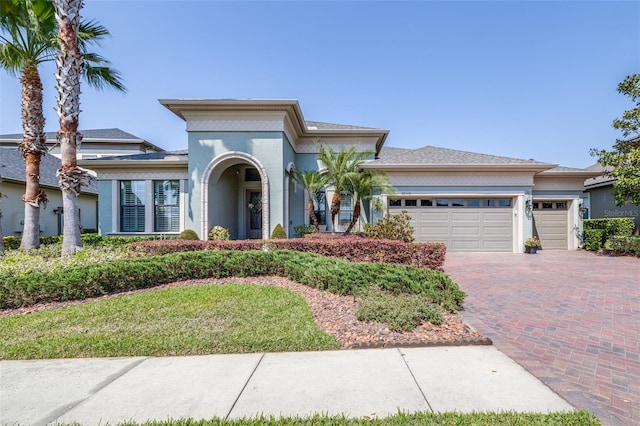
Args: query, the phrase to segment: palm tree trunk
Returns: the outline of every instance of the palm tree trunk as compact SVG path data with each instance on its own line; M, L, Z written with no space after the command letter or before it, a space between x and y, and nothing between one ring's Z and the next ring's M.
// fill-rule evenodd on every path
M361 214L361 205L360 200L357 199L355 204L351 221L348 227L345 231L345 234L349 234L353 228L357 223Z
M317 217L315 213L314 203L312 198L310 198L308 205L308 212L311 219L312 223L317 231L319 231L319 223Z
M78 197L87 177L86 172L77 166L76 153L77 145L83 137L78 131L78 124L80 109L80 79L83 68L83 59L78 46L78 31L80 20L79 12L83 5L82 0L54 0L59 31L59 37L60 48L56 57L57 70L56 75L58 96L57 101L57 112L60 126L60 130L57 134L57 139L61 149L62 163L61 167L58 171L59 183L62 192L64 217L62 256L70 256L82 247L80 236L81 226L79 219Z
M332 233L335 233L337 229L338 223L336 223L336 216L339 216L341 202L341 198L339 190L335 190L333 194L330 208L332 227Z
M47 151L44 130L45 119L42 110L43 89L36 64L26 63L23 68L21 77L22 93L22 103L21 110L23 126L23 138L18 147L26 161L25 186L25 193L22 198L25 205L24 222L21 243L21 248L25 250L37 249L40 245L39 234L40 204L46 204L48 200L44 192L40 187L40 164L41 158Z

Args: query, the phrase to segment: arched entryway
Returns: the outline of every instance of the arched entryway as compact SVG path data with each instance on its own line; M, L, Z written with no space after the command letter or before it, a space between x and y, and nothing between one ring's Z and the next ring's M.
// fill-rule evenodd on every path
M247 239L254 238L268 239L269 233L269 191L268 178L265 170L261 163L254 157L246 153L232 151L217 156L209 163L203 173L201 182L202 192L202 203L201 207L202 221L201 233L207 239L208 230L214 226L222 226L228 229L231 239Z

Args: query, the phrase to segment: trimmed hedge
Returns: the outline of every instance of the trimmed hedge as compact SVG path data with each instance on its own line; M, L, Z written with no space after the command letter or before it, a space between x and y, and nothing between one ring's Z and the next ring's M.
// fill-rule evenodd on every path
M115 246L120 247L129 244L133 242L159 240L157 236L148 237L128 236L100 236L99 234L83 233L81 236L82 245L86 246ZM16 250L20 248L21 240L20 238L13 236L5 236L3 239L6 250ZM54 236L44 236L40 237L40 245L62 244L63 235L56 235Z
M615 236L608 239L604 247L605 252L612 254L628 254L638 256L640 256L640 237L636 236Z
M187 251L212 250L289 250L319 254L324 256L335 257L353 262L381 262L417 266L442 271L447 247L441 243L405 243L393 240L371 240L355 236L335 237L311 238L279 240L191 241L180 241L174 240L137 242L130 245L131 250L156 255Z
M583 224L584 234L584 242L586 250L595 251L601 250L608 239L615 236L621 236L626 237L632 235L635 225L633 217L626 217L622 218L604 218L584 220Z
M444 272L410 266L376 263L355 263L335 258L329 258L314 254L288 251L198 251L107 262L93 265L55 270L48 273L34 272L15 276L5 275L0 277L0 308L12 308L31 305L40 302L82 299L131 290L151 287L182 280L215 277L275 275L284 276L302 284L343 295L357 295L363 289L373 286L392 293L420 294L428 297L435 303L451 311L461 308L465 295Z
M605 229L584 229L584 241L585 249L591 251L597 251L601 249L604 243L605 239Z

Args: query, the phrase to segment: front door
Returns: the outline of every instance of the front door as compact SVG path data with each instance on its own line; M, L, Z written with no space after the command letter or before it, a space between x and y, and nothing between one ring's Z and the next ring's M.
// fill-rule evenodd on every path
M262 239L262 195L261 191L249 190L246 193L248 210L247 219L248 239Z

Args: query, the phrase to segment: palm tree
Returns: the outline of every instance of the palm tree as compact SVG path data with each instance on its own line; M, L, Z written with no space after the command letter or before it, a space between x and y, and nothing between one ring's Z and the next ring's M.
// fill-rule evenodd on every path
M339 214L340 210L341 198L340 192L346 189L349 181L356 178L361 164L365 159L373 154L371 151L356 152L357 146L352 146L348 149L341 147L339 151L335 152L329 147L318 142L317 144L319 150L318 159L324 163L326 170L327 180L329 184L334 186L334 191L330 205L331 221L333 226L332 233L334 233L337 227L336 218Z
M0 37L0 68L5 69L10 75L20 76L22 88L22 112L23 138L18 147L26 162L26 185L24 198L25 206L24 225L21 244L21 248L28 250L39 247L39 227L40 205L47 203L47 198L40 186L40 159L47 151L44 129L45 120L42 108L43 90L38 68L41 63L54 60L58 48L57 27L54 7L50 0L1 0L0 5L0 28L3 33ZM81 23L78 35L80 48L85 59L84 74L90 85L97 88L110 87L125 91L118 72L109 67L110 63L97 54L86 52L88 45L99 41L110 33L103 27L90 21Z
M83 68L83 59L79 48L78 37L80 18L79 12L83 5L81 0L54 0L55 14L58 26L59 49L56 58L57 72L56 70L57 112L60 128L56 138L61 148L62 165L57 173L59 177L59 184L62 194L65 216L63 236L62 256L67 256L76 252L81 247L78 199L81 188L87 178L87 173L77 166L76 156L77 142L81 140L81 136L78 132L78 124L80 109L80 79Z
M294 177L304 188L307 193L309 201L308 202L308 214L316 230L319 231L319 222L315 212L315 203L319 203L318 196L326 184L327 180L326 175L322 175L318 172L313 170L308 170L300 171L293 168L292 173Z
M380 198L375 196L375 192L389 194L395 193L395 189L391 184L390 180L384 172L375 170L360 170L359 173L350 177L347 183L347 190L353 194L355 204L351 221L348 227L345 231L345 234L349 234L358 221L361 214L361 203L367 201L373 201L375 210L380 211L383 207Z

